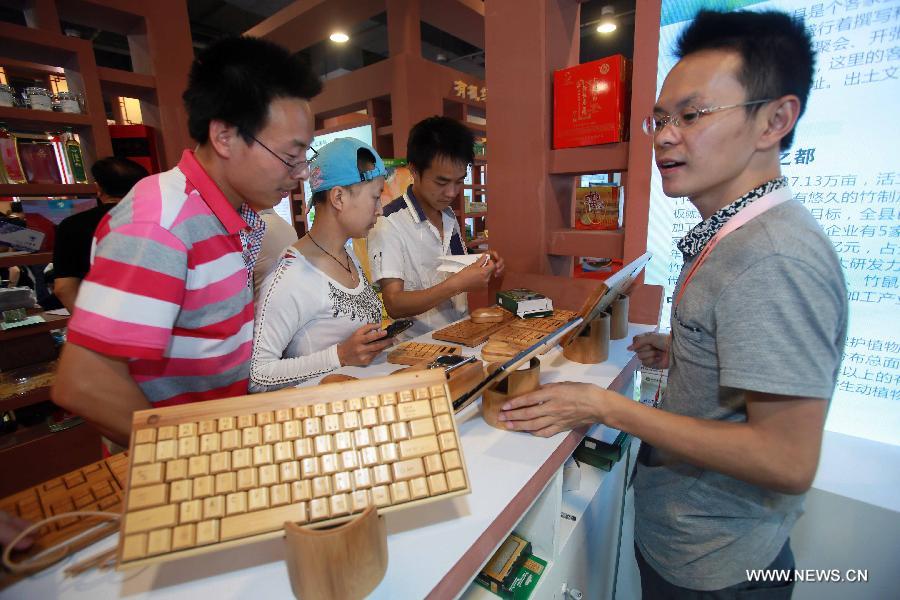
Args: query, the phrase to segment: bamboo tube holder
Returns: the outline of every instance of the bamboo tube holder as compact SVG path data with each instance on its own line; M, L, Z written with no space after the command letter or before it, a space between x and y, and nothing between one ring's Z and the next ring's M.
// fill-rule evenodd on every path
M616 300L612 303L611 312L610 339L616 340L625 338L628 334L629 297L626 295L619 295Z
M295 597L301 600L363 599L383 580L388 562L387 536L384 520L373 506L369 506L365 511L348 522L332 528L312 529L289 522L285 522L286 559L291 586Z
M496 428L506 430L506 426L498 421L499 414L504 403L511 399L537 389L540 384L540 360L535 356L531 360L527 369L513 371L504 379L493 386L484 390L482 397L482 414L485 421L490 425Z
M562 348L564 357L571 361L583 364L595 364L605 361L608 357L609 348L611 316L607 313L602 313L599 317L590 322L579 335Z

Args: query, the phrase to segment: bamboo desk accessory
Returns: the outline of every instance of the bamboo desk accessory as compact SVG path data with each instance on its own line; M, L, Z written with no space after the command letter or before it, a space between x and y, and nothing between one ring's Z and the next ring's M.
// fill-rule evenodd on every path
M608 357L610 334L610 323L611 319L609 313L604 313L595 319L578 335L573 338L568 345L563 346L563 354L565 358L571 361L583 364L595 364L605 361Z
M484 342L494 333L498 331L517 318L514 314L501 308L503 318L499 321L476 323L471 317L443 328L432 333L432 339L451 342L471 347L477 346Z
M534 390L540 386L540 360L536 357L532 357L527 369L520 369L510 372L507 378L485 389L482 395L482 416L489 425L496 428L506 430L505 425L499 424L498 419L501 408L506 401Z

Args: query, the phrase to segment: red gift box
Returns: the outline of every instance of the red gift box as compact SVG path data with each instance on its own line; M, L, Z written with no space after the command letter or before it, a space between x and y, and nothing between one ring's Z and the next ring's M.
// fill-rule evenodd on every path
M622 54L609 57L554 72L554 114L553 147L558 149L624 141L627 136L627 128L630 99L630 62Z

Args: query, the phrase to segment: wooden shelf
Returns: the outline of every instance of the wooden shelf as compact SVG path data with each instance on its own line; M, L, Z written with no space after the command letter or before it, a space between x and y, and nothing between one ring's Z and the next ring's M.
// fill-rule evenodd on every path
M481 125L473 122L465 121L463 124L467 126L471 130L482 135L486 135L486 125Z
M0 253L0 267L7 268L11 266L36 265L48 264L53 261L53 255L49 252L39 252L35 253Z
M376 130L376 136L388 136L393 135L393 125L385 125L387 126L378 127Z
M5 107L0 107L0 121L5 122L11 130L24 129L41 131L45 128L57 128L61 126L70 126L91 127L91 120L89 115L81 113L66 113L50 111L34 110L25 108Z
M558 175L578 175L609 172L617 172L626 171L628 167L628 142L622 142L613 144L576 148L552 150L550 154L550 173Z
M600 257L618 259L623 258L625 233L623 229L613 230L594 230L557 229L549 231L547 254L566 256L577 256Z
M95 184L0 184L0 196L33 197L64 196L93 196L97 194L97 188Z
M97 70L101 86L104 93L141 98L156 95L156 78L152 75L99 66Z
M0 343L5 343L14 339L51 331L51 330L60 329L66 326L70 318L69 316L50 315L42 312L39 315L43 317L46 321L39 323L0 331Z
M24 394L18 394L0 399L0 411L6 412L47 401L51 400L50 394L51 386L46 386L29 391Z

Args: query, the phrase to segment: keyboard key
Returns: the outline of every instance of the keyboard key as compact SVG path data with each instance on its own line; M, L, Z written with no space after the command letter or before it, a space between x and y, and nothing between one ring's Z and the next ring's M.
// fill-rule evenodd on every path
M220 518L225 516L225 495L218 495L203 499L203 518L206 519Z
M420 499L428 496L428 487L426 479L423 476L418 478L415 478L409 481L410 494L412 499Z
M425 469L427 474L432 474L440 472L443 472L443 465L439 454L433 454L424 457Z
M419 457L438 452L438 441L436 437L432 436L418 437L403 441L399 443L400 456L405 459Z
M282 440L282 425L279 423L272 423L264 426L263 429L263 443L268 444L272 444Z
M177 524L177 520L178 504L168 504L162 506L141 510L126 513L123 530L126 535L136 533L148 531L164 527L171 527Z
M370 429L358 429L353 432L355 446L359 449L371 445L371 440Z
M348 515L350 512L350 500L348 494L344 493L332 495L330 501L330 507L331 517L336 517Z
M250 414L248 415L242 415L238 416L237 421L237 425L238 429L244 429L255 425L255 415Z
M383 485L391 483L393 480L391 476L390 466L381 464L383 465L377 465L372 468L372 472L373 482L378 485Z
M215 491L215 480L213 476L208 475L193 479L193 498L200 499L213 495Z
M363 407L363 402L362 398L352 398L347 401L346 410L349 411L360 411Z
M379 425L372 428L372 439L374 444L379 445L386 443L391 441L390 434L389 430L387 425Z
M379 460L378 452L376 448L371 446L365 448L360 451L360 460L363 466L372 466L378 464Z
M381 405L379 399L378 395L368 395L364 397L364 406L367 408L377 408Z
M325 454L319 458L321 470L321 473L325 475L330 475L340 470L338 458L337 454Z
M266 444L264 445L253 447L253 462L254 466L258 466L272 464L274 457L272 445Z
M302 436L302 431L301 422L298 420L291 420L285 422L283 425L283 436L284 440L294 440Z
M216 474L231 470L231 452L219 452L211 455L210 458L210 474Z
M215 490L216 494L224 494L231 493L236 491L236 474L233 470L228 472L222 473L215 476Z
M291 484L291 491L292 503L301 502L310 500L312 497L311 485L309 480L304 480L300 481L296 481Z
M235 421L236 421L234 417L220 417L218 420L218 431L223 432L235 429Z
M301 459L306 457L310 457L314 456L313 444L311 438L302 438L294 441L294 448L295 458Z
M152 443L156 442L156 429L150 428L137 430L136 429L134 438L135 444L139 444Z
M210 520L208 521L203 521L197 524L196 535L197 533L197 545L200 546L219 542L219 520Z
M443 453L442 455L445 468L447 471L459 468L461 467L461 462L458 450L452 450Z
M448 486L451 490L456 490L465 488L465 477L462 470L459 469L455 470L447 471L446 475Z
M410 438L409 429L407 423L402 421L397 423L393 423L390 427L391 437L393 441L401 441Z
M279 483L278 474L278 467L275 465L266 465L259 467L258 471L259 475L259 486L270 486Z
M194 477L208 475L210 471L210 455L201 455L192 457L188 461L188 477Z
M310 415L309 406L298 406L293 409L293 415L294 419L307 419Z
M278 530L282 528L285 521L303 523L307 521L306 503L297 503L244 514L229 516L222 519L220 523L220 540L225 541Z
M328 414L328 409L327 404L323 403L315 403L312 407L313 416L318 417L322 417Z
M315 498L309 502L309 515L310 521L317 521L325 519L330 516L328 498Z
M333 452L332 436L327 434L314 437L315 454L320 455Z
M380 398L382 406L393 405L397 404L397 396L394 392L387 393L381 394Z
M261 427L267 425L274 423L274 412L270 411L265 412L257 413L256 418L256 425Z
M377 411L375 408L366 408L361 411L361 422L364 427L371 427L378 424Z
M208 433L202 435L200 439L200 449L201 453L208 454L220 451L220 435L217 433Z
M406 481L401 481L391 484L390 488L391 492L391 496L394 504L397 504L409 501L411 499L409 487Z
M388 463L396 462L399 457L397 444L393 443L390 443L379 446L379 451L381 458L381 462Z
M173 439L169 440L163 440L156 443L156 461L168 461L177 458L177 441Z
M184 479L173 482L170 486L170 502L179 502L189 500L192 498L193 490L193 482L189 479Z
M430 418L415 419L409 423L410 432L412 437L416 437L433 435L435 432L435 422Z
M320 476L312 479L312 493L314 498L318 498L328 496L332 494L331 478L327 476Z
M197 423L184 423L179 425L178 426L178 430L177 437L179 438L197 436Z
M434 424L436 429L438 433L449 432L453 430L453 426L452 419L448 414L442 414L444 415L439 415L434 418Z
M261 510L269 507L269 489L266 487L261 487L259 488L253 489L248 492L248 511L254 511Z
M303 433L305 437L313 437L319 435L321 432L321 423L319 417L309 417L303 421Z
M128 506L129 510L148 508L161 505L166 503L168 498L168 485L164 483L159 484L135 488L131 490L128 496Z
M421 458L414 458L395 463L392 466L393 477L395 481L402 481L425 475L424 466Z
M198 422L198 432L201 436L205 434L216 433L217 431L217 424L215 418L210 420L206 420Z
M446 479L443 473L436 473L428 477L428 487L432 496L446 493L448 490Z
M387 485L381 485L372 488L371 492L372 494L372 500L376 507L384 507L391 504L391 498L389 488Z
M147 555L147 539L148 537L146 533L141 533L139 534L126 536L123 544L122 557L123 560L134 560L142 558Z
M414 391L414 395L416 400L426 400L430 398L430 394L428 388L418 388Z
M397 418L396 409L394 405L389 405L383 406L379 409L379 419L382 424L390 424L396 422Z
M348 432L340 432L333 435L334 447L336 451L340 452L353 449L353 441L352 434Z
M283 482L282 484L274 485L270 488L270 499L272 507L290 503L291 501L291 493L289 485ZM276 417L277 419L277 412Z
M259 427L255 426L253 427L249 427L242 429L242 446L245 448L258 445L261 441L261 432Z
M239 470L237 473L237 490L247 490L258 486L257 470L251 467Z
M135 445L132 454L132 463L135 465L145 464L154 462L156 449L156 445L148 443L149 444L143 444Z
M199 521L202 517L202 504L201 500L192 500L190 501L182 502L180 505L180 510L179 523L190 523Z
M294 458L294 445L288 441L282 441L274 444L274 462L279 463L291 460Z
M242 449L232 451L232 468L236 470L252 465L252 454L250 448L240 448Z
M445 389L443 385L434 385L430 387L430 391L432 398L444 396L446 395L444 389Z
M342 469L348 471L354 469L358 466L359 459L358 458L358 452L354 450L348 450L340 454L340 464Z
M233 450L241 447L241 431L237 429L222 431L220 446L222 450Z
M399 392L398 397L399 402L401 403L413 401L414 399L413 393L409 390L403 390Z
M247 509L247 499L246 492L241 491L229 494L226 497L226 513L230 515L246 513Z
M169 552L171 552L172 530L168 528L164 528L151 531L148 536L147 555L154 555Z
M359 427L359 411L349 411L345 412L341 415L342 425L344 430L353 430Z
M339 414L345 412L346 405L344 400L334 400L329 405L329 410L330 414Z
M371 472L369 468L362 468L354 470L352 473L353 481L353 487L359 489L363 489L371 487L372 483Z
M417 400L419 401L408 402L399 404L397 408L399 419L409 421L416 419L432 416L431 409L429 402L425 400Z
M287 408L288 409L280 409L275 411L275 421L278 423L283 423L291 420L293 413L291 409Z
M131 473L131 487L135 487L159 483L163 481L163 475L164 463L157 462L152 464L137 466L133 467Z
M332 487L335 493L343 493L350 492L352 488L350 474L346 472L339 472L334 474L332 482Z
M198 454L199 450L199 440L195 435L190 437L180 437L178 440L178 456L181 458L187 458Z
M371 503L371 500L369 492L364 490L359 490L351 494L351 510L355 513L364 511Z
M288 462L282 463L279 465L280 473L280 480L283 482L290 482L298 480L300 477L300 462L295 460Z
M309 457L303 459L301 462L301 471L303 478L308 479L320 475L319 465L319 461L317 457Z
M196 536L196 526L191 522L190 524L181 525L174 528L173 533L172 546L173 552L182 549L192 548L195 544Z
M327 434L334 433L340 431L341 427L341 416L337 414L331 414L323 417L322 422L323 431Z
M157 429L157 441L169 439L175 439L177 432L177 427L173 426L163 426Z
M177 459L166 462L166 481L169 482L176 481L187 477L188 465L187 459Z
M442 452L457 449L457 444L455 436L451 433L441 433L438 437L440 448Z

